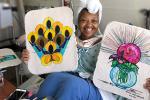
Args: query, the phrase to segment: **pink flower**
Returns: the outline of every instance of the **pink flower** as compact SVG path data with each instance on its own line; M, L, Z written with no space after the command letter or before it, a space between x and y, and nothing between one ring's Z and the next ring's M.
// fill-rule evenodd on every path
M138 63L141 57L141 53L140 48L136 45L132 43L128 43L120 45L118 49L117 50L117 54L120 58L121 57L127 61L134 64Z

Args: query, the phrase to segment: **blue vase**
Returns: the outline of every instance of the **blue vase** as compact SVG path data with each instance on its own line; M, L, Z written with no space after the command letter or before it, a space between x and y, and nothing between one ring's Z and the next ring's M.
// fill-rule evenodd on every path
M132 71L128 71L127 69L121 69L120 67L116 66L117 67L113 67L110 72L110 78L114 85L122 89L125 89L133 87L136 83L137 81L137 77L136 73ZM123 76L124 74L124 78Z

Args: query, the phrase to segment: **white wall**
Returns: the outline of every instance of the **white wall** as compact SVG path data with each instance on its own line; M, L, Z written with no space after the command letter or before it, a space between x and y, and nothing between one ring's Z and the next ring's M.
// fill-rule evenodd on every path
M0 0L0 2L7 2L7 0Z
M24 5L36 6L40 6L49 7L54 6L55 7L63 5L62 4L62 0L24 0Z
M101 28L102 32L105 28L106 24L107 24L111 21L118 21L127 23L131 23L137 26L144 27L145 27L144 24L145 19L144 15L140 13L140 10L144 8L150 9L150 0L100 0L103 6L103 16L100 28Z
M0 29L0 41L2 41L4 42L0 42L0 47L7 45L13 44L12 43L12 41L3 41L4 40L8 40L6 39L12 38L13 30L11 28L13 27L10 28ZM13 25L14 33L14 37L16 37L20 36L22 32L21 31L22 28L20 28L20 25L17 20L19 20L19 18L17 12L13 12ZM5 3L3 2L8 3L10 3L11 6L16 6L12 4L13 2L12 1L14 0L11 0L11 3L9 2L10 0L0 0L0 3Z

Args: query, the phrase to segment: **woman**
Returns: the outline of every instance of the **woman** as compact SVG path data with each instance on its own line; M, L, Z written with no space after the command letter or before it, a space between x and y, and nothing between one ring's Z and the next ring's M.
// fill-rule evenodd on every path
M102 98L99 92L99 91L94 85L90 78L92 75L96 66L97 56L99 52L100 46L100 42L102 38L96 35L98 31L99 23L99 16L101 16L102 15L98 13L94 14L88 12L87 8L83 8L79 15L78 21L80 33L81 34L78 39L77 37L78 43L78 51L80 58L79 56L78 66L77 70L73 72L63 72L51 73L45 80L42 84L37 94L37 98L41 100L42 99L45 97L49 97L49 96L55 100L79 100L77 99L86 100L102 100ZM27 51L24 51L23 54L23 58L24 60L28 60L28 56L29 56ZM93 57L94 55L94 59Z
M96 13L91 13L87 8L83 8L80 12L78 18L79 37L77 37L78 43L78 53L79 57L78 64L78 69L73 72L62 72L52 73L49 75L47 77L43 83L42 84L36 96L40 100L46 97L50 97L51 99L58 100L115 100L116 98L116 96L115 96L110 93L100 90L94 86L93 82L92 81L92 77L94 70L96 66L97 57L99 52L101 39L103 39L98 35L98 29L102 12L102 8L100 6L98 10ZM29 57L29 55L28 51L25 50L22 54L24 56L22 57L24 61L28 61ZM150 91L150 80L149 78L144 86ZM98 3L101 5L99 1Z

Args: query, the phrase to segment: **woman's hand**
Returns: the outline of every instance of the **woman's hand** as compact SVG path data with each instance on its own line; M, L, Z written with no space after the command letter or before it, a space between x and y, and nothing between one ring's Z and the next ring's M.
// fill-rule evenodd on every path
M22 53L22 55L21 59L25 62L29 60L29 51L26 49L24 49Z
M144 88L148 90L150 94L150 78L147 78L146 81L145 85L144 83Z

